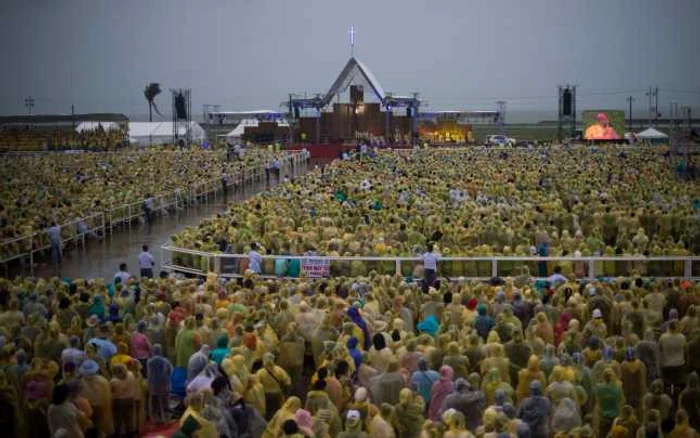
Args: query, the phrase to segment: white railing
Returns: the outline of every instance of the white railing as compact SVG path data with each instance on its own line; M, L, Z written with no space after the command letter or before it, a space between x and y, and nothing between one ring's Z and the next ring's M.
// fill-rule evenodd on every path
M84 247L86 239L90 234L99 232L103 234L108 231L112 234L115 227L121 225L131 226L132 222L143 217L143 201L138 201L114 207L110 207L83 219L88 225L88 232L78 233L77 228L78 219L59 225L61 229L62 245L76 241ZM221 177L204 182L160 193L154 197L153 213L166 213L170 209L187 207L197 202L208 202L210 196L216 196L223 191ZM0 264L5 265L7 277L8 263L14 260L25 258L29 261L31 276L34 272L34 254L51 248L46 230L41 230L28 235L0 242ZM256 166L243 168L227 175L229 186L237 185L242 186L261 180L265 175L265 166L261 164ZM281 170L289 169L291 165L296 169L306 163L306 158L302 152L293 152L285 155L280 161Z
M610 277L639 275L662 278L680 278L700 280L700 256L609 256L555 257L527 256L481 256L477 257L442 257L438 263L438 274L453 279L459 278L484 280L495 277L516 276L521 273L521 267L526 266L533 277L542 278L551 275L556 265L565 265L580 278ZM264 255L261 275L268 277L298 278L306 265L312 262L325 264L329 267L323 276L332 277L365 275L373 270L380 274L400 275L406 277L421 277L421 257L413 256L352 256L348 257L320 256ZM167 244L161 247L161 268L171 272L203 276L212 271L225 278L241 278L248 265L248 256L244 254L232 254L217 252L208 252L175 247ZM288 266L296 263L291 276L289 269L282 275L275 274L275 263L282 258Z
M51 246L48 235L46 231L38 231L28 235L4 241L0 243L0 263L7 267L7 263L14 260L24 258L28 258L32 276L33 274L34 258L34 254L49 249ZM62 246L74 242L85 247L86 239L92 234L99 232L103 232L106 228L104 213L100 212L87 217L74 220L60 225ZM78 231L77 224L82 221L86 222L87 230L82 232Z

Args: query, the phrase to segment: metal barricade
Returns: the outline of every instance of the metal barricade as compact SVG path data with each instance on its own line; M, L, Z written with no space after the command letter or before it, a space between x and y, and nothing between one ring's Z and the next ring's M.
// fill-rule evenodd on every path
M465 279L486 280L496 277L514 277L528 272L534 278L545 279L553 273L556 266L561 267L564 274L571 275L580 280L593 280L599 278L629 277L635 275L659 278L677 278L700 280L700 257L694 256L672 256L554 257L484 256L480 257L441 257L438 263L438 275L452 279ZM367 256L341 257L323 256L262 255L261 276L296 278L307 276L328 277L350 277L365 276L373 272L382 275L396 275L406 278L423 278L423 269L420 257L390 257ZM248 266L248 255L197 251L165 245L161 247L162 269L185 274L205 275L213 271L223 277L234 278L243 276Z

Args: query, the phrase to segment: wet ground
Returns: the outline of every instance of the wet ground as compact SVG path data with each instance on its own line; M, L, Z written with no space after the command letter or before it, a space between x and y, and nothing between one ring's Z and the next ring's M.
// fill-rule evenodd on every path
M156 260L153 274L158 275L161 261L160 246L168 242L171 236L186 227L195 226L203 220L216 214L224 212L228 203L238 202L263 191L278 184L279 180L271 175L269 183L264 180L247 185L234 192L230 187L226 198L220 193L216 196L210 195L208 199L191 206L169 211L166 215L157 215L154 219L150 232L143 221L135 221L131 224L115 228L110 235L109 229L101 240L91 238L87 240L84 247L80 244L68 246L64 251L59 273L45 255L37 254L35 258L34 277L50 277L55 275L72 278L90 278L101 277L111 279L118 270L121 263L127 263L129 273L139 276L138 257L143 245L148 245ZM27 261L9 267L7 273L11 277L32 275ZM311 166L303 166L295 171L295 177L304 174Z

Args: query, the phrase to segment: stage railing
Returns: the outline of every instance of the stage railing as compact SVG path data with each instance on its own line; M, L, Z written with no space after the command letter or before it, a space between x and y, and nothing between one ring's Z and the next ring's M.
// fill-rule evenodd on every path
M87 231L80 234L77 230L77 225L80 219L73 220L59 225L61 229L62 246L72 242L77 242L84 247L87 238L93 235L109 233L114 233L114 228L121 225L130 227L135 220L140 220L144 217L143 200L111 207L82 219L87 223ZM152 210L154 214L168 214L169 210L188 207L198 202L207 203L211 195L215 197L224 190L220 177L197 184L160 193L154 197L154 205ZM28 235L10 239L0 242L0 264L4 264L7 277L8 263L18 259L27 259L30 267L30 274L34 275L34 260L35 254L50 249L50 243L46 229ZM231 186L236 185L240 187L259 181L265 177L265 164L242 168L228 175L227 185ZM306 158L303 152L294 152L285 154L280 160L280 171L288 169L292 166L296 169L306 164Z
M641 275L646 277L700 279L700 256L633 256L595 257L483 256L479 257L442 257L438 263L438 275L453 279L462 278L485 280L496 277L519 276L527 266L531 277L544 278L552 274L555 266L560 265L565 272L573 272L579 279ZM379 274L418 278L422 277L421 257L379 256L356 256L350 257L316 256L262 255L261 276L268 277L299 278L306 271L306 276L333 277L362 276L374 271ZM248 255L201 251L181 248L167 244L161 247L161 268L171 272L201 276L213 271L223 278L241 278L248 267Z

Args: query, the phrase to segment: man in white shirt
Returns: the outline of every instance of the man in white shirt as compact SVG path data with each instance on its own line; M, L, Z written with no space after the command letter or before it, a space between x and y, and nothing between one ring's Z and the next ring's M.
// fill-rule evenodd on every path
M121 284L124 285L128 280L131 276L128 272L127 269L127 263L123 263L119 265L119 270L120 271L115 274L114 278L115 284L118 277L121 281Z
M141 278L153 278L153 267L155 264L155 260L154 255L150 254L148 245L142 245L142 251L139 255L138 258L140 273Z
M248 254L249 262L249 269L256 274L261 274L262 256L256 251L258 248L258 244L254 242L251 245L251 250Z
M437 278L437 263L440 258L440 254L433 251L433 244L428 242L427 248L427 252L422 255L422 260L424 269L424 273L423 292L427 293L429 289L434 283Z

